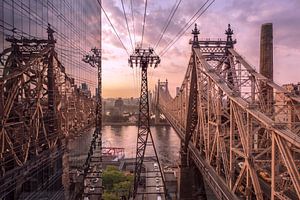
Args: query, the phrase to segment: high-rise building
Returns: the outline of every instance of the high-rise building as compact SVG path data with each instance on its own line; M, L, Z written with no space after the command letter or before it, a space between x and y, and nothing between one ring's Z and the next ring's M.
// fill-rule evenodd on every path
M178 96L180 92L180 87L176 87L176 96Z
M15 117L18 112L12 112L8 114L9 123L14 122L14 126L10 126L10 132L6 134L13 140L6 139L9 143L1 139L0 178L0 199L6 200L11 199L69 199L70 185L68 152L64 152L64 138L59 133L62 126L66 137L70 126L74 126L74 130L81 126L81 116L89 121L92 106L87 108L85 102L92 102L70 97L83 97L75 92L71 94L65 94L64 104L57 103L55 111L55 105L59 100L54 93L64 89L57 90L47 78L47 96L38 104L28 91L24 96L28 96L30 108L24 106L24 110L29 110L26 116L20 111L19 117ZM52 30L54 30L55 48L55 59L51 59L52 62L59 63L63 65L60 69L65 72L68 78L65 84L74 84L78 86L70 88L77 91L81 83L85 83L87 93L90 97L90 89L94 92L97 84L97 69L82 61L83 56L87 54L91 48L100 47L100 7L96 1L74 0L0 0L0 79L3 75L4 67L11 44L7 39L18 42L19 47L31 39L47 40L50 35L52 43ZM14 107L24 102L18 99L13 99ZM48 68L47 77L53 76L52 71ZM50 59L43 59L44 64L49 63ZM27 89L36 84L29 85L32 81L26 85ZM32 109L35 105L38 109L37 113ZM31 124L35 124L36 129L31 129ZM23 54L17 54L21 61ZM9 99L7 95L0 101ZM58 110L63 116L55 114ZM66 119L67 123L63 123L61 119ZM45 98L49 106L45 106ZM38 119L36 124L33 119ZM57 65L51 63L52 67ZM75 112L80 113L75 116ZM48 36L47 29L50 31ZM2 122L0 126L4 127ZM35 77L31 74L27 75Z
M82 62L83 55L86 55L94 46L99 47L100 43L100 6L93 1L71 0L0 0L0 53L5 49L9 48L11 44L5 40L8 37L16 37L17 39L26 38L47 39L47 28L49 24L54 31L55 31L54 36L56 40L56 50L58 58L66 69L67 74L75 79L75 84L79 85L83 82L85 82L90 86L93 92L97 82L97 76L96 69L92 68L87 64ZM0 62L0 75L2 74L1 70L3 67Z
M85 83L85 82L81 84L82 90L88 90L89 89L87 83Z
M296 104L294 104L292 100L288 98L282 93L276 93L275 98L275 111L276 115L275 116L275 121L279 123L283 123L288 125L288 127L300 133L300 106ZM300 93L300 82L296 84L286 84L282 86L286 89L286 90L292 94L299 95Z

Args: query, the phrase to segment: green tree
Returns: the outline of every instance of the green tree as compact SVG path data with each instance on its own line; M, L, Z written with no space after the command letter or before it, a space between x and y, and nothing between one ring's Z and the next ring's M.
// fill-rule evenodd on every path
M125 172L120 171L114 166L107 166L106 171L105 169L102 175L104 189L107 194L107 199L111 199L115 197L117 197L117 200L120 195L125 195L126 197L128 193L133 182L133 175L124 173Z
M113 189L113 191L118 191L122 193L124 193L128 192L131 186L131 182L129 181L125 181L121 182L114 184Z
M112 190L114 184L120 183L121 182L126 181L127 178L126 177L122 172L115 170L106 170L103 172L102 179L103 177L103 182L105 189L110 190L108 191Z
M119 200L119 197L115 194L108 192L105 191L103 195L103 199L106 200Z

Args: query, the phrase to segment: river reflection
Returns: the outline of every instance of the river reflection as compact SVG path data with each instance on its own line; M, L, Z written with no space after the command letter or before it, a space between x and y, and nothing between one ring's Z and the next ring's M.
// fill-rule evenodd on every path
M168 126L159 126L155 127L151 127L151 132L153 136L154 142L156 146L159 157L163 164L171 165L169 164L175 164L179 157L179 153L180 141L174 130ZM138 129L136 126L107 126L103 128L103 146L120 147L125 148L125 154L126 158L131 158L135 157L137 137L137 133ZM146 155L154 155L153 148L147 146Z
M94 129L88 131L75 138L68 140L67 148L63 157L63 173L62 180L64 191L64 199L70 199L73 194L74 196L74 188L70 184L69 179L70 181L69 171L74 171L75 168L80 168L82 167L87 156L92 136ZM159 158L161 162L164 166L176 166L179 158L180 141L175 131L171 127L167 126L158 126L156 127L151 127L151 131L158 154ZM134 126L105 126L102 130L103 147L115 147L124 148L126 158L134 158L136 150L137 135L138 127ZM151 146L147 146L146 152L146 156L154 156L154 151Z
M157 150L160 159L162 164L169 165L175 165L179 158L180 141L175 131L171 127L167 126L157 126L155 127L151 127L151 131ZM102 128L103 147L116 147L125 148L125 158L131 158L135 157L137 137L137 133L138 129L136 126L106 126ZM71 166L78 166L78 162L82 162L85 158L89 148L92 132L93 134L94 128L86 133L82 134L81 136L69 141L68 149ZM153 148L147 146L147 150L146 155L154 155Z

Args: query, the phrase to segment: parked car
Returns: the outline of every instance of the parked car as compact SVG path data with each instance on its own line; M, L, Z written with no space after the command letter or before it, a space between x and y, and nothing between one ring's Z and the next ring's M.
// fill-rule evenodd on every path
M97 183L99 180L99 178L96 178L92 180L94 181L92 182Z
M159 192L160 191L160 187L158 186L156 186L156 191Z

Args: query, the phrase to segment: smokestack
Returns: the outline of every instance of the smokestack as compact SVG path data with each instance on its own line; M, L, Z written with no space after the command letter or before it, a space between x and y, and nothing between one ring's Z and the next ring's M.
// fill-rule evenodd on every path
M273 80L273 28L272 23L267 23L262 25L261 30L260 50L260 73L266 77L272 80Z
M273 28L272 23L267 23L262 25L261 29L260 48L260 73L264 76L268 78L273 81ZM273 94L273 89L269 86L265 84L261 84L261 96L264 101L266 105L266 111L268 114L272 114L273 108L273 103L274 99Z

